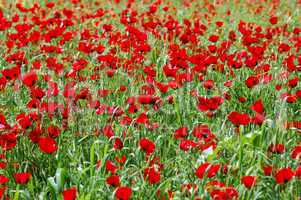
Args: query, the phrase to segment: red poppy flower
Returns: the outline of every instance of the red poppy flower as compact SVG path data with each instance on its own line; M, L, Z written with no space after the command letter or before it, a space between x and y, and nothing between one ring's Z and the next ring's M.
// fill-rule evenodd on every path
M217 27L219 27L223 26L224 23L221 21L216 21L215 23Z
M106 71L107 76L111 78L112 77L114 76L115 72L115 70L110 69Z
M16 183L19 184L27 184L29 180L32 175L29 173L23 172L25 173L15 173L13 176L15 180Z
M48 134L51 138L55 138L59 136L61 132L61 130L59 129L60 128L54 125L50 125L48 128Z
M155 143L154 143L148 139L146 138L141 138L139 144L140 144L140 148L148 154L152 154L155 150Z
M21 70L19 66L15 66L15 67L9 69L5 69L1 71L2 75L8 80L15 80L20 76Z
M278 20L277 16L271 16L269 20L269 22L273 25L277 24Z
M112 161L108 160L107 160L105 164L106 170L112 172L110 173L115 174L116 170L117 172L117 167Z
M228 171L228 166L229 165L225 164L222 169L221 172L222 170L223 174L228 174L229 169Z
M47 94L49 97L52 96L56 96L60 93L59 92L58 84L54 82L50 81L48 83L48 89Z
M179 128L175 131L174 136L176 139L183 138L185 138L188 134L188 127L181 127Z
M214 165L211 165L208 170L207 175L208 178L210 178L214 177L219 170L220 169L220 165L218 164Z
M45 153L50 154L54 153L58 148L57 145L56 141L52 138L48 137L41 137L40 139L39 137L39 142L38 142L40 150Z
M190 140L185 139L181 139L179 146L181 150L186 151L187 151L192 147L194 146L194 142Z
M290 157L294 159L301 158L301 146L295 146L292 151L291 154L291 156Z
M217 35L211 35L208 40L211 42L217 42L219 38L219 36Z
M136 123L139 124L147 124L149 121L148 117L145 113L141 113L136 119Z
M144 177L147 178L148 182L151 184L155 184L159 182L160 180L160 172L159 170L155 170L155 168L153 167L149 167L151 168L146 168L144 171Z
M77 196L77 189L75 187L71 187L73 188L66 189L62 192L63 198L65 200L75 200Z
M115 197L120 200L129 200L132 194L132 189L128 187L121 187L117 188L117 189L115 193Z
M198 107L199 110L204 111L209 111L207 110L213 111L218 109L219 107L223 102L224 101L223 98L219 97L220 96L215 96L211 98L208 98L200 96L199 98L198 96L198 99L199 103L197 107Z
M206 162L206 163L201 164L197 169L195 173L198 178L202 179L206 171L210 164L211 163Z
M246 98L241 96L241 97L238 98L238 99L240 103L244 103L248 100Z
M31 92L30 90L31 94L31 97L34 98L38 99L40 100L44 97L45 93L43 90L43 89L36 87L32 87L30 88Z
M6 117L1 113L0 114L0 124L5 125L3 126L7 125Z
M274 177L275 177L275 179L277 183L277 184L281 184L286 183L290 181L294 175L294 173L291 169L290 167L286 167L288 168L283 168L277 171Z
M79 59L75 61L72 65L72 69L76 71L79 71L85 69L88 63L85 59Z
M9 178L5 177L7 176L1 175L0 176L0 185L7 183L9 180Z
M228 120L232 122L233 124L237 126L241 125L245 125L249 124L251 120L248 114L242 114L235 111L231 112L228 116Z
M38 143L41 133L42 135L42 130L38 124L36 127L36 128L31 131L30 132L28 135L29 139L34 143Z
M138 98L138 102L141 104L151 104L155 102L155 98L151 95L140 95Z
M274 153L280 154L284 153L285 149L285 146L282 144L271 144L268 149L269 152Z
M284 97L286 98L286 102L289 103L295 103L297 101L297 97L295 95L291 94L288 94Z
M21 129L26 129L30 127L32 125L32 121L29 116L28 116L21 114L22 115L18 115L16 119L21 127L23 128Z
M50 9L54 7L55 5L55 3L51 2L47 3L46 2L46 7Z
M106 182L107 184L112 186L115 187L119 186L120 182L120 180L119 176L115 175L111 175L113 176L109 176L106 180Z
M245 82L245 83L248 88L252 88L259 83L259 81L258 77L254 76L251 76L247 78Z
M255 124L260 125L264 122L265 119L264 115L257 113L255 115L251 120L251 122Z
M214 84L214 81L212 80L207 80L205 81L204 81L203 85L205 89L209 89L213 88Z
M299 78L298 77L294 77L294 78L289 80L288 83L288 85L292 88L296 87L299 81Z
M0 146L1 146L3 150L9 150L16 146L17 142L17 135L14 133L6 133L8 134L4 134L0 135Z
M213 189L210 193L211 198L215 200L223 199L227 199L227 193L221 189Z
M227 195L227 199L233 199L234 200L238 199L239 195L235 188L231 187L226 187L225 191Z
M23 76L23 80L22 80L24 85L28 86L26 87L31 87L35 84L38 79L37 75L35 71L31 71L33 72L30 72Z
M113 130L111 125L107 125L103 127L102 130L103 134L110 139L110 138L114 136L115 134Z
M291 47L287 44L285 43L281 43L278 48L278 52L281 53L289 51Z
M208 136L213 136L213 135L210 130L208 126L209 125L204 124L200 124L198 125L197 125L193 128L192 133L193 136L200 139L205 139L210 137Z
M120 138L116 138L113 145L114 149L119 149L119 150L123 148L123 143L121 139Z
M0 162L0 169L5 169L7 167L7 163L6 162ZM1 178L0 179L1 179ZM1 182L1 181L0 181ZM1 184L1 183L0 183Z
M169 87L167 84L162 84L164 83L157 82L156 84L157 88L161 91L160 92L164 94L168 91Z
M29 101L27 105L27 108L31 109L35 108L39 108L40 104L40 101L37 99L33 99Z
M2 186L4 187L0 187L0 198L1 198L5 197L3 196L5 192L6 188L7 189L9 188L6 186ZM8 197L5 199L8 200Z
M261 99L260 99L256 101L255 101L251 107L251 111L252 110L258 113L262 114L264 111L264 109L263 104Z
M243 176L241 179L241 180L245 187L249 189L253 187L255 185L256 181L256 177L254 176Z
M125 155L123 155L119 157L117 155L115 158L116 161L121 164L124 164L126 160L127 159Z
M1 77L0 78L0 91L4 89L7 83L7 81L5 77L3 76Z
M264 166L263 169L265 177L266 176L270 176L272 174L272 170L273 170L272 166L266 165L268 166Z

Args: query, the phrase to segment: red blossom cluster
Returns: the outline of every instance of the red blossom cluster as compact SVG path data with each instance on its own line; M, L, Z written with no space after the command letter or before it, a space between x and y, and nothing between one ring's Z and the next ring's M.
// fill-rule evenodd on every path
M111 195L120 200L146 198L140 191L147 193L146 186L159 199L172 199L180 192L183 198L224 200L239 199L241 195L253 195L252 190L261 187L274 187L279 184L284 190L289 183L294 189L301 176L300 116L301 90L300 86L301 58L301 28L299 24L289 23L292 18L296 18L288 7L283 11L285 18L280 14L279 1L248 3L235 3L243 6L248 16L263 15L262 21L244 20L232 13L231 8L222 11L222 2L175 1L110 1L108 8L97 1L72 0L35 3L29 6L21 3L0 6L0 42L1 46L0 73L0 101L5 103L4 108L0 107L0 198L10 199L16 183L24 194L29 190L42 193L31 188L41 183L40 189L48 184L45 180L54 175L43 172L53 173L53 169L69 163L69 155L75 145L82 150L78 166L85 166L90 161L89 176L97 178L95 174L102 176L102 194L104 199ZM55 195L60 195L65 200L74 200L86 192L81 183L75 183L71 174L60 188L55 190ZM260 161L250 160L250 154Z

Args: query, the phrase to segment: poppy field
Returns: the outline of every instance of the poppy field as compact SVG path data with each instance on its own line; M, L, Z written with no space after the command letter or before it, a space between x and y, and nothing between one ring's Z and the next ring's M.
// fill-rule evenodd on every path
M202 0L71 0L9 1L1 0L0 5L0 199L23 200L145 200L301 200L301 0L281 0Z

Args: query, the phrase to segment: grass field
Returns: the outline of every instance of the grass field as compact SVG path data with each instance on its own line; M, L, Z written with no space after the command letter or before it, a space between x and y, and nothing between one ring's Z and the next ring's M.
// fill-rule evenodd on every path
M121 0L99 1L82 0L28 1L1 1L0 8L0 199L24 200L92 200L127 199L220 200L240 199L245 200L301 200L301 192L301 1L257 0L240 1L148 0Z

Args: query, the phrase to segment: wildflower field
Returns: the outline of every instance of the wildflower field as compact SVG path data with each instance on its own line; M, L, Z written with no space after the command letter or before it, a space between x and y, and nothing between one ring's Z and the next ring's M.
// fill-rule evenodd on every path
M0 199L24 200L208 200L301 200L301 0L131 0L9 0L1 0L0 5Z

